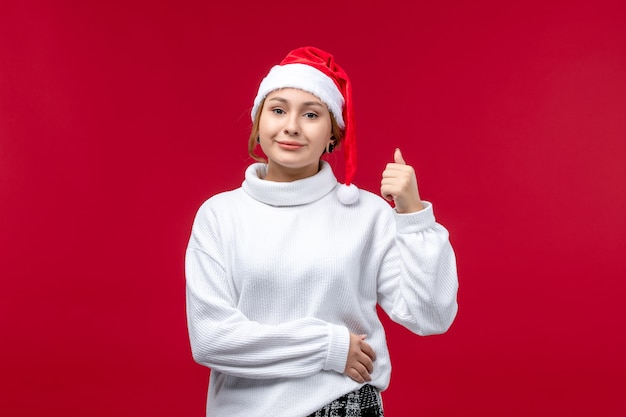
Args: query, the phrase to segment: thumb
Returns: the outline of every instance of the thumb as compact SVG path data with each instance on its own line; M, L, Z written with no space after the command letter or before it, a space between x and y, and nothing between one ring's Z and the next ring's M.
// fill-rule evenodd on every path
M394 161L397 165L398 164L406 165L406 163L399 148L396 148L396 149L394 153Z

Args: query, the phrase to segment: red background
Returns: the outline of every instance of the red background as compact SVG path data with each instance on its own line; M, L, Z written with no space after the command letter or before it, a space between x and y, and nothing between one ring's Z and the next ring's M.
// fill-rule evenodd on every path
M212 194L239 186L249 160L246 150L250 109L260 78L291 49L308 43L331 51L352 77L357 115L359 166L355 183L376 192L380 174L398 145L417 172L423 198L434 202L438 220L449 228L458 259L460 285L458 318L447 335L420 338L390 322L388 326L394 373L384 400L388 416L626 416L625 312L626 268L626 7L622 1L460 2L393 2L365 5L360 2L241 2L165 1L50 2L42 1L1 1L0 10L0 414L8 416L203 416L208 371L192 361L186 333L183 258L193 216L201 203Z

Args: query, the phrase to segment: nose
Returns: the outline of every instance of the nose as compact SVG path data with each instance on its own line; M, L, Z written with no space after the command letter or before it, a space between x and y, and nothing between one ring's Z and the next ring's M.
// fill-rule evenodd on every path
M287 119L286 122L284 129L284 133L288 135L295 136L299 135L299 121L297 113L293 112L292 113Z

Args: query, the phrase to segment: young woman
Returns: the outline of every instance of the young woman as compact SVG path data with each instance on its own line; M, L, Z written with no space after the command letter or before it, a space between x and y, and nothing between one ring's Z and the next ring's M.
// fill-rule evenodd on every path
M378 196L351 185L356 163L354 125L350 80L331 54L309 46L293 51L262 80L252 111L253 126L249 147L252 157L260 159L254 152L259 145L268 160L249 165L241 188L212 196L200 207L194 222L186 256L188 332L195 361L211 369L206 416L284 417L329 416L383 416L380 394L389 384L391 368L384 329L377 315L377 303L394 320L419 335L444 333L452 323L457 311L457 280L455 256L446 229L435 221L431 203L420 200L414 170L406 164L398 149L382 174L381 193L394 207ZM341 144L345 157L345 184L338 184L330 165L320 158Z

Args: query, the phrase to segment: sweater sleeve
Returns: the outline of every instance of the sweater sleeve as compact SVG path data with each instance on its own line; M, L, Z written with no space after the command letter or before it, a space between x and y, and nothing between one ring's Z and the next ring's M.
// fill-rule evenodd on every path
M399 214L394 211L389 223L385 229L388 236L382 240L389 243L383 248L384 252L378 278L378 287L379 303L391 319L419 335L428 335L444 333L449 329L458 311L457 299L458 283L455 254L449 240L449 232L435 221L432 204L424 201L425 207L421 212L406 214Z
M348 353L350 336L347 328L311 317L270 325L249 320L237 307L235 293L225 265L222 248L223 239L219 234L216 219L201 209L195 220L185 258L187 322L192 354L195 361L221 373L242 377L256 379L303 377L325 370L343 373Z

